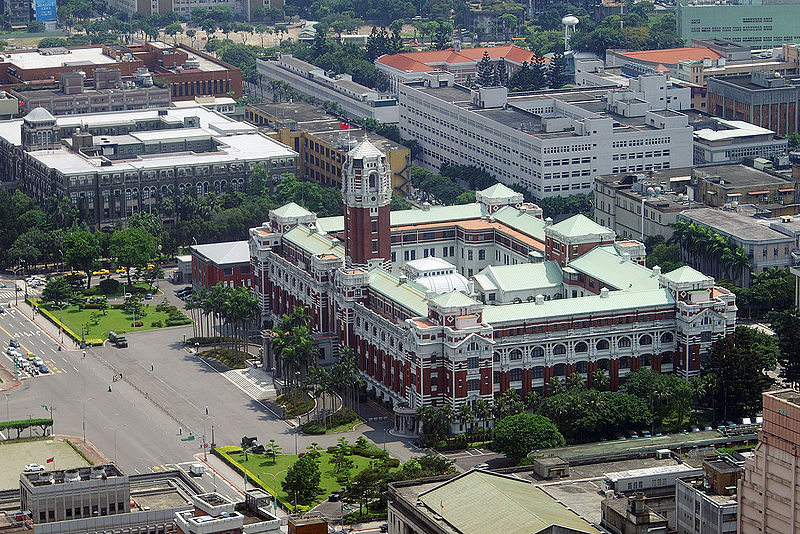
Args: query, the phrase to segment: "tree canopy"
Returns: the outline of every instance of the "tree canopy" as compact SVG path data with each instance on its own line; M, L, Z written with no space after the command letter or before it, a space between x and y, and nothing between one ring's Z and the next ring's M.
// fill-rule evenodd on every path
M522 458L534 450L561 446L565 444L565 440L554 423L546 417L536 414L520 413L500 419L495 425L493 445L494 449L516 459Z

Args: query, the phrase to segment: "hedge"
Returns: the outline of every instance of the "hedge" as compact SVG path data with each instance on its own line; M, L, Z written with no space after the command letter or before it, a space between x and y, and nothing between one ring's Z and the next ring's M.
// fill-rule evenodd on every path
M212 345L229 342L233 342L234 338L230 336L216 336L212 337L192 337L187 339L186 342L189 345L193 345L196 343L202 346L205 345Z
M44 307L38 305L39 301L29 297L26 302L33 307L37 307L39 312L56 326L61 328L65 334L77 342L81 342L81 337L71 330L67 325L61 324L59 320L55 316L55 315ZM87 346L102 346L105 340L96 338L86 338L85 342Z
M294 509L294 504L284 500L267 484L261 481L261 479L249 470L244 468L241 464L229 456L227 452L241 451L241 447L233 446L217 447L212 449L212 453L221 459L240 474L246 473L250 483L259 487L263 490L272 495L276 499L283 509L288 511ZM298 512L305 512L309 511L311 507L307 505L297 505Z
M4 422L0 422L0 429L24 429L33 426L52 426L53 422L53 419L47 418L40 418L36 419L15 420Z

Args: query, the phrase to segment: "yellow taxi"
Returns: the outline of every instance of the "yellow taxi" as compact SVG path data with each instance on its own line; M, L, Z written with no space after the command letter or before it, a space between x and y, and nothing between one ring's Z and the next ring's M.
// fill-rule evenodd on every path
M117 274L126 274L128 269L124 267L120 268L117 268L116 271Z
M100 270L93 271L93 275L96 276L106 276L110 274L110 271L107 269L98 269Z

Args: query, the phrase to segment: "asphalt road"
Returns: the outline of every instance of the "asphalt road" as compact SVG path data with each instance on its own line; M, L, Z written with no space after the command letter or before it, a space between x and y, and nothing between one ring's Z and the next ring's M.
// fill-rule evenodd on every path
M52 374L23 378L23 384L0 396L0 413L6 399L10 419L47 416L42 403L53 409L54 433L85 437L124 470L131 473L158 471L177 465L187 469L196 454L202 453L203 435L209 444L213 437L217 445L238 444L243 436L257 436L263 443L274 438L286 453L295 453L295 442L300 452L314 441L323 446L333 445L341 435L311 436L297 435L294 429L200 358L183 349L182 339L192 335L192 326L128 333L129 348L118 349L109 345L87 349L86 359L67 339L67 349L58 351L57 333L51 325L42 330L17 308L8 309L9 299L13 304L13 290L4 295L0 289L0 301L8 310L0 316L0 348L5 366L13 370L13 362L4 354L10 337L19 340L23 348L40 356L52 369ZM388 435L384 430L391 422L380 422L360 426L358 431L346 434L351 443L360 433L385 446L393 456L405 460L421 452L405 442ZM162 288L172 301L172 283L161 281ZM194 440L182 441L190 435L196 436ZM113 377L120 374L123 379L114 381Z

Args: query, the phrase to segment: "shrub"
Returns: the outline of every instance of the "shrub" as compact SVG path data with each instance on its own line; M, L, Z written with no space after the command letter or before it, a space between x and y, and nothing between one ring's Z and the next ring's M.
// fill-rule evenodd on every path
M131 323L132 325L132 327L141 327L143 326L143 322L141 321L136 321Z
M184 325L191 324L191 320L187 318L183 319L174 319L170 318L166 320L166 326L180 326Z
M193 345L197 343L200 345L211 345L229 342L232 342L234 339L230 336L215 336L213 337L194 337L186 339L186 344Z
M388 468L396 468L400 466L400 460L395 458L390 458L384 461L384 465Z
M83 288L79 290L82 295L87 296L91 296L96 294L96 288Z
M96 289L98 293L107 295L114 294L121 292L121 283L117 280L112 278L108 278L101 281Z
M163 326L163 325L162 321L158 320L159 321L155 321L151 322L151 327L156 328L162 328Z
M333 454L339 448L336 446L330 446L326 448L326 450L329 454Z
M327 429L322 425L314 422L304 424L301 428L304 433L315 435L325 434Z

